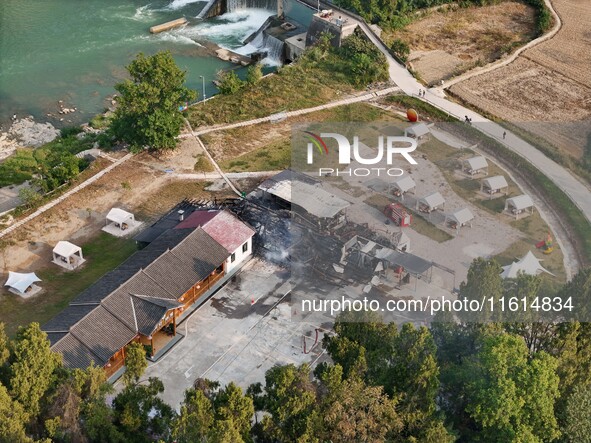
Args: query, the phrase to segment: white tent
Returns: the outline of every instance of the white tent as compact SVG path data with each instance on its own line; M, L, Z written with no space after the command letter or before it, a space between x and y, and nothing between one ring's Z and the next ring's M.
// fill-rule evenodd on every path
M518 215L527 210L528 212L533 213L534 203L530 196L525 194L519 196L508 198L505 203L505 211L509 211L511 214Z
M488 174L488 164L484 156L476 156L471 158L464 160L465 168L466 172L467 172L471 175L475 175L481 173Z
M504 189L507 190L508 184L504 176L500 175L483 179L481 183L481 191L485 191L490 194L494 194L500 192Z
M73 244L67 241L59 241L56 245L53 250L53 262L67 269L73 269L77 267L85 261L83 257L82 250L80 247Z
M13 292L23 296L28 292L34 289L34 283L41 281L35 273L20 273L9 271L9 276L4 286L8 286L11 290Z
M409 176L405 176L392 183L392 187L394 188L394 193L400 196L407 192L408 192L416 187L415 181Z
M418 209L424 212L430 212L436 209L443 207L445 203L445 199L443 197L439 192L435 192L426 196L422 198L417 201L417 209Z
M502 279L511 278L515 278L521 273L528 275L537 275L543 272L553 275L553 274L540 265L541 260L535 257L531 251L529 251L523 258L518 261L514 262L510 265L504 266L501 275Z
M106 217L108 222L112 222L117 224L121 226L125 223L132 222L134 221L134 215L130 213L119 208L112 208L109 212Z
M107 215L106 218L107 224L101 229L105 232L117 237L122 237L130 234L138 229L143 223L136 221L133 214L119 208L112 208Z
M469 223L471 227L471 221L475 218L469 208L464 208L457 211L450 215L446 216L446 221L450 221L457 228L464 226Z
M429 129L425 123L419 123L405 129L404 135L407 137L411 137L417 139L417 140L431 133Z

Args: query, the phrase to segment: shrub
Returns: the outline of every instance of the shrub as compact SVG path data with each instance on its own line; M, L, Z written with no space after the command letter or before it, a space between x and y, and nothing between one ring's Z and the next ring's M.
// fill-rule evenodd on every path
M262 67L258 62L257 64L249 66L247 73L246 82L250 84L255 84L259 82L263 76Z
M62 138L67 138L71 136L75 136L83 131L81 127L79 126L73 126L71 127L65 127L60 130L60 134Z
M244 85L244 81L239 78L235 71L231 71L225 72L222 71L218 72L218 82L219 80L218 88L221 94L230 95L235 93L239 91Z
M410 53L410 48L407 43L400 39L395 39L391 45L391 49L394 54L398 59L404 63L408 60L408 57Z

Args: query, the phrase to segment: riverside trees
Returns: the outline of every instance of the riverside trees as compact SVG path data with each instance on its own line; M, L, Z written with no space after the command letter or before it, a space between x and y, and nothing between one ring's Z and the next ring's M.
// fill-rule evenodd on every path
M140 52L127 68L130 78L116 85L115 89L119 92L118 103L111 125L111 130L118 139L130 144L132 150L140 150L148 147L153 150L158 151L174 149L177 143L176 138L180 133L183 122L179 107L196 98L196 93L185 87L186 72L181 70L176 64L170 52L166 51L147 56Z

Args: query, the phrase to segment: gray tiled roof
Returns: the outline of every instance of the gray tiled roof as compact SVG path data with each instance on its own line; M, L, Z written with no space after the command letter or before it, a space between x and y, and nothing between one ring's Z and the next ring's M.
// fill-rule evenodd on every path
M86 368L93 362L100 364L100 358L98 357L89 349L71 334L68 334L52 347L53 351L62 353L64 366L71 368Z
M52 346L65 336L68 334L65 332L46 332L49 341Z
M135 295L131 295L131 299L133 304L136 315L138 331L142 334L146 336L152 335L158 324L168 311L182 305L180 303L169 300L155 298Z
M97 306L92 305L70 305L54 317L43 326L43 330L47 332L68 332L71 326L78 322L92 310Z
M86 346L100 360L95 363L104 365L109 359L113 355L132 340L136 335L135 327L131 325L128 326L116 317L103 306L98 306L90 313L73 327L68 335L72 335Z
M181 230L171 230L167 231L158 238L143 249L137 252L130 257L116 269L106 274L96 282L77 296L70 304L98 304L107 296L132 277L141 269L146 267L166 251L182 242L191 232L190 228Z

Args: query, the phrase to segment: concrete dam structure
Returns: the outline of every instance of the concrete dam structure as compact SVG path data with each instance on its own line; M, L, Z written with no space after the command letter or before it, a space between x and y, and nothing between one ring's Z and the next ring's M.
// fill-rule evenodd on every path
M215 17L226 13L244 9L254 8L258 9L277 10L277 14L280 18L283 14L283 0L209 0L208 2L196 18L205 19Z

